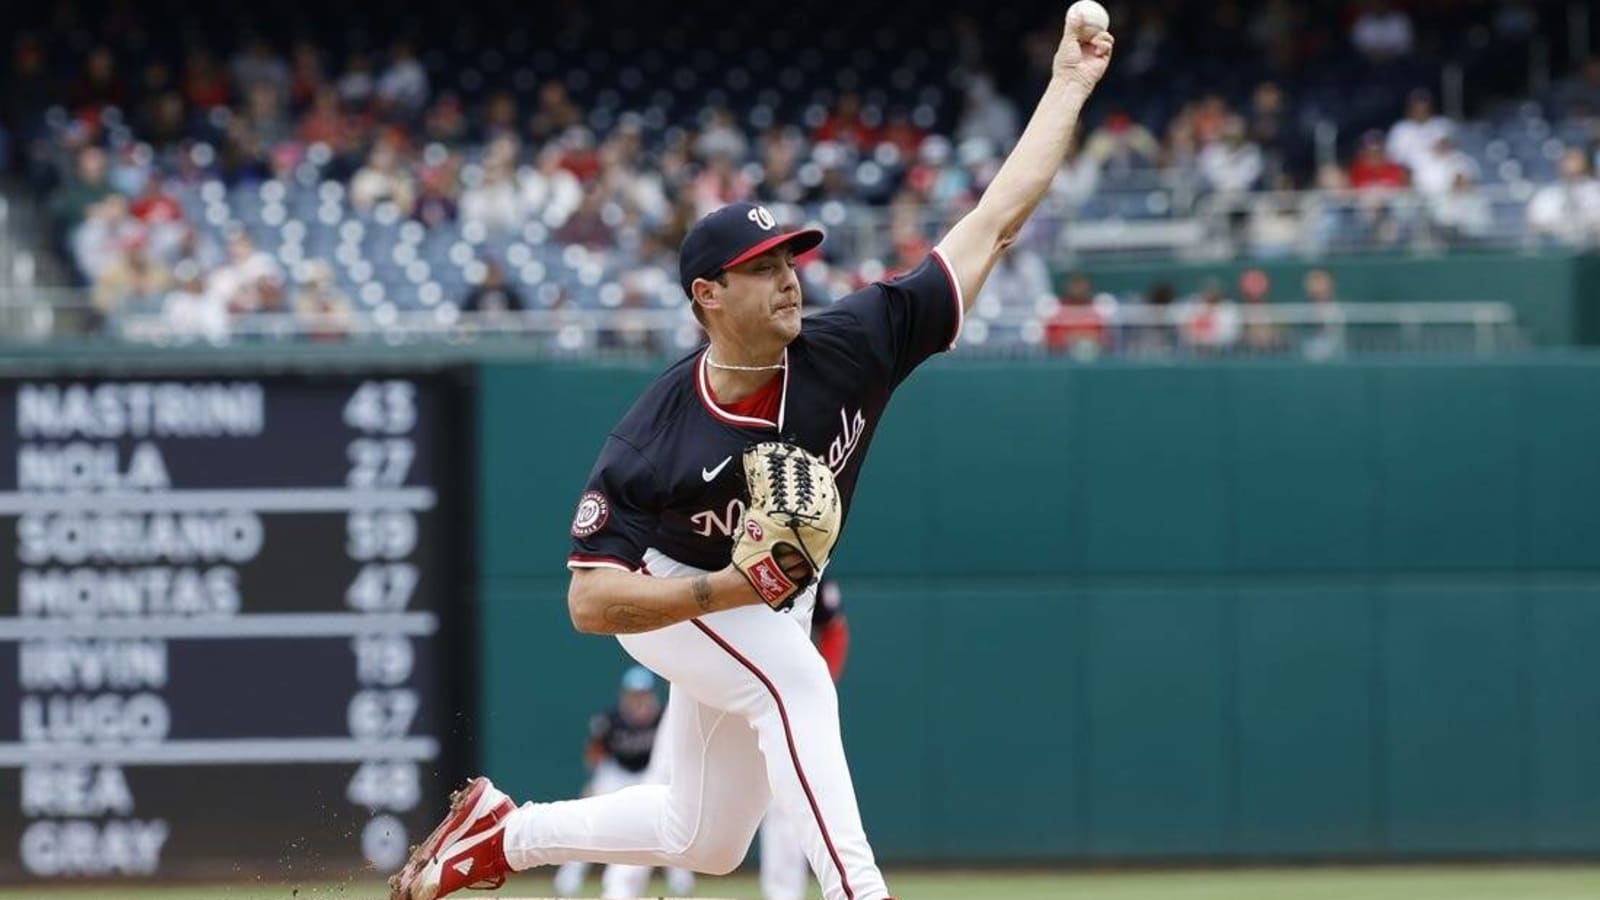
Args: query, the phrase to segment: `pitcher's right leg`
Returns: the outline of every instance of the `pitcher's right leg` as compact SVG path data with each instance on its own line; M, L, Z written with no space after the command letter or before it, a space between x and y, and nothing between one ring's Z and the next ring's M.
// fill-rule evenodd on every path
M699 704L674 684L656 744L669 752L669 783L635 785L610 794L556 803L525 803L508 817L505 832L506 859L515 870L574 861L679 867L715 874L730 872L742 862L770 796L763 759L753 730L738 716Z

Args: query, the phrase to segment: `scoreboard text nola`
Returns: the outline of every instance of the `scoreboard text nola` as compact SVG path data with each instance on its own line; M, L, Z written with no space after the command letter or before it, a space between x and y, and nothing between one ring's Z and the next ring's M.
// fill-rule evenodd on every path
M0 795L17 799L0 811L0 844L16 848L0 865L0 880L223 875L255 859L277 866L299 846L335 847L342 856L315 861L329 870L397 866L435 812L424 801L443 795L460 770L457 674L454 617L467 612L451 515L456 454L452 385L440 377L0 381L0 532L12 539L0 556L0 712Z

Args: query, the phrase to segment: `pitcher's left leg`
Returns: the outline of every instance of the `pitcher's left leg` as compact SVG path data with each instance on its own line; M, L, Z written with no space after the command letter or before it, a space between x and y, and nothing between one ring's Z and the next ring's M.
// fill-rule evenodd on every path
M757 733L773 797L796 826L809 861L827 900L879 900L890 896L866 837L842 743L835 687L825 662L801 629L764 608L747 607L706 616L691 623L747 677L715 682L711 688L724 696L701 698L702 702L742 710Z

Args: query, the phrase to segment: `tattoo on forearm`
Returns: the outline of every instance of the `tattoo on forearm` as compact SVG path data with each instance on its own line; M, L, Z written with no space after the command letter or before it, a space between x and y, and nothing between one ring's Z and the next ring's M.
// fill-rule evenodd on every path
M604 614L605 621L617 629L616 633L638 633L652 630L671 624L671 620L664 614L633 605L619 603L606 607Z
M697 607L703 612L711 611L712 590L707 575L700 575L693 579L691 585Z

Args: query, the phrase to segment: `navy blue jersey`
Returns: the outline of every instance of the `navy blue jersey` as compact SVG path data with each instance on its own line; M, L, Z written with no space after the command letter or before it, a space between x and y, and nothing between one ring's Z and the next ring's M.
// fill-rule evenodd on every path
M660 709L645 722L635 723L628 720L618 708L614 707L596 715L591 719L590 740L603 748L605 754L614 760L624 770L635 773L643 771L649 764L661 716Z
M936 251L912 271L893 281L874 283L804 318L801 332L785 350L781 405L776 422L728 413L711 399L704 348L673 364L648 388L606 439L579 503L572 527L573 547L567 564L573 567L612 566L634 571L647 568L647 550L703 570L721 569L730 562L733 530L739 525L748 496L741 464L742 451L756 442L778 439L798 445L826 461L835 476L846 517L865 454L892 391L925 359L953 345L962 317L961 296L948 265Z

